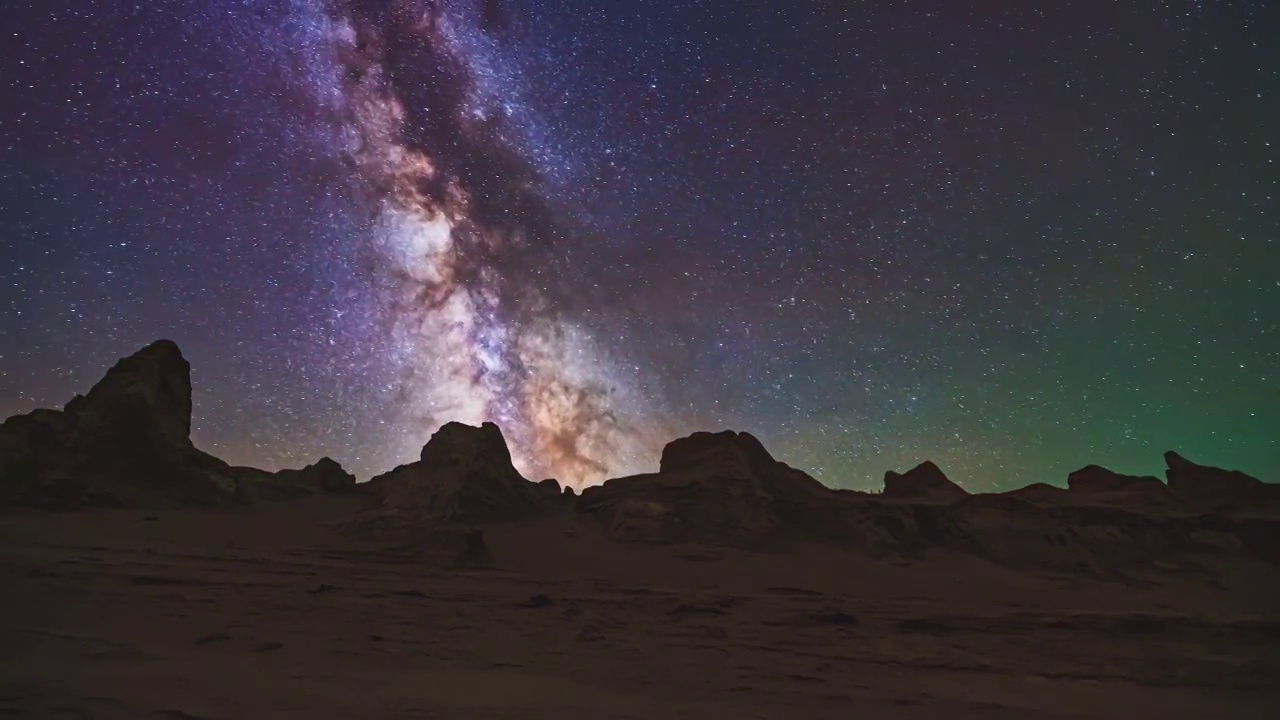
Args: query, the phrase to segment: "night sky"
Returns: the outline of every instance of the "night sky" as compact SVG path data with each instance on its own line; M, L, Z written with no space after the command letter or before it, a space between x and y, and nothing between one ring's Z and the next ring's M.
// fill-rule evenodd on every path
M775 455L834 487L876 488L884 471L931 459L971 491L1064 481L1069 471L1094 462L1125 472L1160 473L1163 451L1280 480L1280 2L642 1L280 0L8 1L0 18L0 416L63 404L122 356L161 336L176 339L193 365L196 444L228 461L276 469L331 455L363 478L410 460L443 421L498 421L526 475L584 483L655 468L662 443L695 430L739 429L756 433Z

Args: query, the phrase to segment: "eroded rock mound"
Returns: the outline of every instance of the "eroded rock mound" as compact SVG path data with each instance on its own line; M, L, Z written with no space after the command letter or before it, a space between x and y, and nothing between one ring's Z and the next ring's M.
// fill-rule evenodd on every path
M1058 504L1065 501L1068 491L1063 488L1043 483L1035 483L1004 493L1004 495L1032 503L1041 504Z
M1105 492L1131 489L1137 487L1152 487L1163 488L1165 484L1157 478L1150 476L1135 476L1118 473L1097 465L1089 465L1068 475L1068 489L1081 492Z
M577 506L583 517L602 523L614 537L630 540L672 542L686 541L765 542L778 535L804 528L808 532L819 533L833 520L835 494L809 476L774 459L756 438L746 433L727 431L718 433L701 432L669 443L664 449L658 473L615 479L583 492Z
M1068 474L1068 488L1070 500L1077 502L1113 503L1129 503L1159 505L1167 502L1170 497L1169 489L1162 480L1152 476L1135 476L1118 473L1097 465L1090 465Z
M898 499L939 502L950 502L966 498L969 493L946 477L944 473L931 461L926 461L903 474L892 471L886 472L884 481L885 485L883 496L890 499Z
M669 473L687 470L700 470L704 472L725 472L738 475L772 471L779 464L755 437L745 432L723 431L718 433L700 432L672 441L664 447L660 461L660 473Z
M370 481L371 490L379 496L379 507L363 518L364 523L388 524L423 522L483 522L527 519L545 511L548 499L559 498L559 487L529 482L515 468L501 430L495 424L486 422L480 428L451 421L441 427L422 449L419 461L401 466Z
M355 476L348 472L335 460L325 457L315 463L299 469L285 469L273 473L252 468L233 468L238 482L238 492L248 499L271 500L288 500L319 494L345 494L367 491L367 485L358 485Z
M336 461L326 456L315 463L298 470L283 470L275 474L286 482L292 481L320 492L351 492L358 488L355 476L348 472Z

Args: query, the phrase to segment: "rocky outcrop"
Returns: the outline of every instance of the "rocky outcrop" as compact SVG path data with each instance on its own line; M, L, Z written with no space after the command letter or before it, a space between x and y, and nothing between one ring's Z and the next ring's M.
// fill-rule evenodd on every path
M61 411L40 409L27 414L10 417L0 425L0 497L11 502L35 499L49 490L41 486L47 485L48 464L61 454L64 442L74 425L74 420Z
M779 464L755 437L746 432L723 431L718 433L698 432L672 441L664 447L660 460L659 473L670 473L691 470L705 472L723 472L733 475L767 473L777 469Z
M1089 465L1069 474L1068 480L1069 499L1074 502L1087 502L1117 504L1134 504L1159 505L1167 503L1171 496L1165 483L1156 477L1125 475L1097 465Z
M144 443L174 449L194 449L190 439L192 408L191 367L176 344L167 340L160 340L117 362L85 396L77 396L67 404L65 412L75 417L79 430L87 437L118 442Z
M477 427L451 421L440 428L423 448L419 461L401 466L370 481L371 490L379 497L379 506L366 520L381 517L380 522L389 522L396 518L406 523L427 521L442 522L483 522L528 519L546 510L548 499L560 497L558 486L535 484L525 479L514 467L508 447L498 426L487 422Z
M885 473L883 498L938 502L951 502L965 498L969 493L946 477L944 473L932 462L926 461L903 474L891 471Z
M585 489L576 505L582 518L602 524L613 537L642 541L711 540L738 544L758 542L800 530L821 535L835 518L835 494L809 476L778 461L750 434L728 431L717 433L696 433L668 444L664 449L659 472L611 480L601 486Z
M336 461L326 456L314 463L303 468L282 470L274 474L281 483L303 487L315 492L324 493L343 493L356 491L358 487L355 476L348 472Z
M1124 566L1216 555L1280 563L1280 489L1243 473L1199 465L1173 453L1166 454L1168 485L1153 477L1127 476L1092 464L1069 475L1066 489L1039 484L1005 494L970 495L928 461L905 473L887 472L883 494L834 491L773 457L753 435L738 432L698 433L670 442L663 451L658 472L613 480L577 495L554 480L530 483L516 469L500 428L446 423L423 448L419 459L361 485L329 457L302 469L274 472L234 467L197 449L191 441L191 368L175 344L162 340L117 363L89 392L72 400L64 410L38 410L0 423L0 502L61 508L95 505L210 504L296 498L319 493L370 492L372 508L339 525L366 534L396 533L414 558L429 550L458 562L486 563L489 551L474 524L533 519L558 512L604 528L609 536L631 542L720 544L776 550L790 539L837 543L881 556L903 556L936 551L966 553L1009 566L1114 573Z
M76 396L62 411L42 410L7 420L0 428L0 484L7 502L52 507L109 504L131 505L160 502L213 503L235 496L236 483L226 464L196 449L190 440L191 406L190 367L175 343L163 339L116 363L85 396Z
M1004 493L1004 495L1028 502L1040 504L1056 504L1066 501L1068 491L1063 488L1043 483L1035 483Z
M1280 507L1280 485L1265 482L1239 471L1200 465L1184 458L1172 450L1163 455L1167 466L1166 475L1169 489L1179 501L1206 510L1229 511L1247 509L1267 509Z
M259 500L290 500L318 494L348 494L368 491L367 485L357 484L355 476L349 473L337 462L325 456L317 462L300 469L285 469L273 473L252 468L234 467L233 472L237 479L238 493L246 499Z
M1169 492L1158 479L1122 475L1094 466L1071 474L1069 489L1040 484L1009 493L969 495L929 462L906 473L888 473L884 494L828 490L809 477L777 461L751 435L727 432L694 434L666 446L658 473L617 479L585 491L577 505L581 518L602 525L613 538L631 541L744 546L776 551L790 538L833 543L859 549L875 557L910 558L933 552L963 553L1012 568L1077 572L1110 577L1157 563L1208 555L1247 557L1268 562L1280 562L1280 521L1183 512L1150 498Z
M1108 492L1120 490L1126 490L1137 487L1164 487L1164 483L1157 478L1150 476L1135 476L1118 473L1097 465L1090 465L1068 474L1068 489L1077 492Z
M975 495L955 503L896 503L867 501L850 505L846 510L852 518L847 542L879 556L914 556L938 551L968 554L1014 569L1067 571L1106 576L1150 568L1153 563L1189 561L1208 556L1247 558L1280 564L1280 521L1216 515L1147 512L1125 507L1071 503L1037 503L1006 494Z
M274 483L299 480L247 468L236 468L196 448L190 438L192 408L191 367L175 343L162 339L117 362L87 394L73 398L62 411L41 409L0 423L0 503L60 508L100 505L211 504L242 501ZM297 472L317 487L340 482L330 464Z

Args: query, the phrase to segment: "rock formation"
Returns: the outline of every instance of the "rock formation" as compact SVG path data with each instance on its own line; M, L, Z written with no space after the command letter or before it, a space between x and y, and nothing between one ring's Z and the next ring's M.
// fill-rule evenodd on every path
M1166 474L1169 490L1181 501L1208 510L1221 510L1260 509L1280 506L1280 486L1265 482L1241 472L1200 465L1184 458L1172 450L1164 454L1167 467Z
M190 365L174 342L162 339L117 362L87 394L73 398L62 411L42 409L6 420L0 427L0 501L11 504L65 508L94 505L213 504L244 499L271 474L247 468L235 468L195 447L190 438L192 407ZM280 482L304 481L319 486L338 482L332 462L298 472L303 476L274 478Z
M466 563L487 563L490 553L478 524L552 517L597 525L613 538L642 542L716 544L776 549L790 539L841 544L881 556L909 556L938 550L967 553L1009 566L1081 570L1106 574L1125 564L1214 555L1280 562L1280 488L1239 472L1199 465L1171 452L1166 455L1168 485L1153 477L1127 476L1092 464L1069 475L1067 490L1040 484L1005 494L970 495L928 461L905 473L886 472L884 494L835 491L772 457L754 436L739 432L695 433L665 446L658 472L611 480L578 496L555 481L529 482L516 470L501 430L490 422L477 427L448 422L424 445L418 461L397 468L362 486L329 457L303 469L274 472L234 467L195 448L190 438L192 403L189 365L173 342L160 341L117 363L85 396L77 396L62 410L38 410L0 423L0 503L62 508L95 505L205 504L290 499L318 493L369 492L374 505L338 525L360 533L409 535L405 548L416 558L426 549Z
M816 533L831 518L834 493L809 476L774 459L756 438L746 433L727 431L713 434L702 432L671 442L664 448L658 473L615 479L583 492L577 506L583 517L602 523L614 537L633 540L671 541L707 538L737 542L758 540L802 528Z
M355 476L348 472L336 461L326 456L315 463L298 470L284 470L277 472L276 476L285 482L295 482L314 489L319 492L349 492L356 489L357 483Z
M1171 497L1169 490L1163 481L1153 476L1135 476L1118 473L1097 465L1090 465L1068 474L1068 499L1073 502L1112 504L1133 504L1155 506L1167 503Z
M0 483L9 502L60 507L87 504L128 504L164 500L201 503L215 502L221 497L235 495L235 482L222 462L197 450L189 439L191 411L190 367L174 342L161 340L116 363L85 396L76 396L62 411L42 410L7 420L0 428Z
M1065 501L1069 490L1044 483L1034 483L1024 487L1009 491L1005 495L1029 502L1043 504L1057 504Z
M368 487L357 483L355 476L347 472L340 464L327 456L317 462L300 469L285 469L273 473L252 468L237 467L232 469L238 481L238 492L247 499L266 500L285 500L326 493L354 493L367 491Z
M936 551L960 552L1014 568L1082 572L1108 577L1128 567L1206 555L1227 555L1280 563L1280 524L1273 519L1241 519L1182 512L1150 499L1169 492L1158 479L1126 476L1093 466L1072 474L1070 490L1042 484L1011 493L971 495L950 481L933 463L926 462L906 473L887 473L884 494L830 491L808 476L777 461L750 434L699 433L670 443L664 450L659 473L616 479L584 492L576 507L581 519L602 525L613 538L631 541L747 546L776 550L789 537L856 547L874 556L909 558Z
M370 481L371 490L379 497L380 507L372 514L387 520L393 515L406 522L482 522L527 519L545 511L549 501L560 496L559 485L554 481L535 484L525 479L514 467L508 447L498 425L486 422L478 428L451 421L441 427L422 449L419 461L401 466Z
M885 472L883 497L894 499L907 499L920 501L951 502L967 497L969 493L948 479L942 471L932 462L926 460L903 475L893 471Z

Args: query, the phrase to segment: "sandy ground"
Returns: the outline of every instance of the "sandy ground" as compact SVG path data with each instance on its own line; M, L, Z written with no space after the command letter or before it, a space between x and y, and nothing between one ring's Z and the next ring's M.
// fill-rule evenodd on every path
M366 498L319 497L240 510L17 512L0 516L0 716L68 718L592 718L969 718L1048 717L1275 718L1280 705L1280 573L1274 565L1216 560L1156 566L1113 579L1008 570L971 557L947 555L875 560L849 549L797 545L769 555L695 546L635 547L613 544L566 516L528 525L486 528L492 561L484 567L453 567L413 547L350 539L326 521L350 516Z

